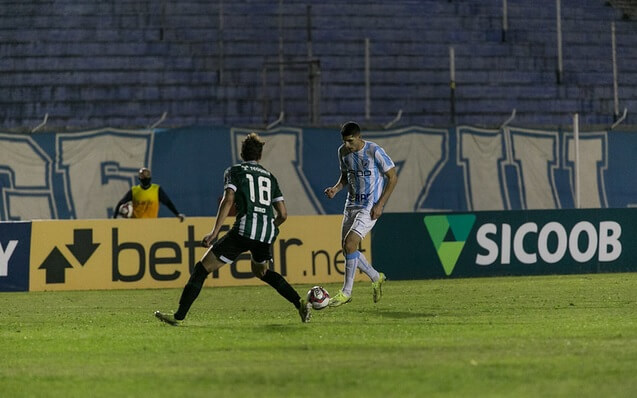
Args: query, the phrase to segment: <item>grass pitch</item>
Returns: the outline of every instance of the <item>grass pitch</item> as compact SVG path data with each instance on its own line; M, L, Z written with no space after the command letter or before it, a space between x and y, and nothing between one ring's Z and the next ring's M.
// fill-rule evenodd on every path
M386 282L382 303L372 304L370 283L356 283L352 302L339 308L315 311L311 324L302 324L294 308L269 287L204 288L184 325L175 328L161 323L153 317L153 310L175 310L181 289L157 290L16 293L0 293L0 395L8 397L200 397L359 397L494 396L637 397L637 273L564 276L487 278ZM328 291L336 293L341 285L326 284ZM297 290L305 292L310 286L296 286Z

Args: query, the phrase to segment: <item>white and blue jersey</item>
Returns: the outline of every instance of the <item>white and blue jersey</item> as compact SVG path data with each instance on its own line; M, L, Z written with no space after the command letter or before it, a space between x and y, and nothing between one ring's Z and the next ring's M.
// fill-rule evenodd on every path
M385 183L384 174L389 170L395 166L392 160L380 146L375 143L368 141L364 141L364 145L362 149L356 152L349 152L342 144L338 150L341 172L347 174L348 190L348 194L345 206L346 209L357 208L370 210L379 199L383 191Z

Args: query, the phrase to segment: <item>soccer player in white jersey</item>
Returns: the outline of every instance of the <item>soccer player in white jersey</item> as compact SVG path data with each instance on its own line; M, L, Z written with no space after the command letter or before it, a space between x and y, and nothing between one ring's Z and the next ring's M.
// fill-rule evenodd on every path
M250 251L253 274L270 285L281 295L296 307L303 322L308 322L311 315L311 307L281 275L268 267L272 257L272 245L278 233L278 227L288 218L284 199L275 176L257 162L261 159L264 143L256 133L250 133L242 142L241 156L244 161L227 169L224 174L224 195L221 201L213 229L202 240L203 245L209 248L200 261L196 264L192 274L182 293L177 310L173 315L156 311L155 315L159 320L175 326L183 320L200 292L208 274L236 260L243 252ZM230 231L216 241L225 220L233 206L236 206L236 219Z
M344 187L348 185L348 194L346 199L342 227L342 245L346 260L345 278L342 290L330 299L330 307L336 307L351 301L353 285L356 268L360 268L372 281L374 302L379 302L382 296L382 286L386 278L384 273L380 273L368 262L363 253L358 250L360 242L371 230L382 213L385 205L397 183L397 176L395 166L392 160L380 146L370 141L362 140L361 129L357 123L351 121L344 124L341 129L343 143L338 150L338 155L340 163L340 178L334 186L326 188L324 192L327 197L331 199Z

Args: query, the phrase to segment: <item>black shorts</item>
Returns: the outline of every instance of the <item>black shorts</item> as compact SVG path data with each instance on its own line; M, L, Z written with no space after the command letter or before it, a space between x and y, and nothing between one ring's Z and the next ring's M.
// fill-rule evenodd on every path
M254 262L261 263L272 260L272 245L270 244L254 240L241 236L235 230L231 230L213 244L212 249L212 253L223 262L228 264L234 262L243 252L250 251Z

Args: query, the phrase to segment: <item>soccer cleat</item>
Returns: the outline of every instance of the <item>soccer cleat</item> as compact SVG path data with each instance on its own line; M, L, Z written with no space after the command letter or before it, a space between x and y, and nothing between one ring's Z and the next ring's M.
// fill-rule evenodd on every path
M373 299L374 303L378 303L381 300L382 296L382 286L386 279L386 278L385 274L381 272L380 274L379 272L379 278L376 282L372 282L373 294Z
M154 315L157 318L161 321L168 324L172 326L177 326L182 322L179 320L175 319L174 315L161 313L160 311L155 311Z
M311 310L312 306L306 299L302 298L300 300L300 305L298 310L300 316L303 323L306 323L310 321L311 317Z
M348 303L352 300L351 296L349 296L345 295L342 291L339 291L334 297L330 298L329 306L332 307L337 307L344 304Z

